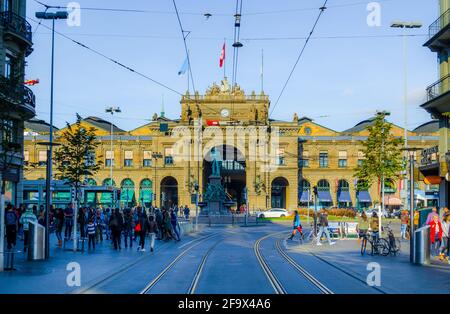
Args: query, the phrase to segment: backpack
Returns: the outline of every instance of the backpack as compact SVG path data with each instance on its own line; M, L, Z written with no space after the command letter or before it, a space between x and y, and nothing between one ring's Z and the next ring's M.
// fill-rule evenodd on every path
M16 225L17 219L17 217L15 213L13 212L7 212L6 215L6 224L7 226Z

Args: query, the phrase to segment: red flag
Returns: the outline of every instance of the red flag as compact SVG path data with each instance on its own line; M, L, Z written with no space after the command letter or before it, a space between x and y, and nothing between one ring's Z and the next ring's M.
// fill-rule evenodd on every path
M225 58L225 42L224 42L221 53L220 60L220 68L224 67L223 66L223 65Z

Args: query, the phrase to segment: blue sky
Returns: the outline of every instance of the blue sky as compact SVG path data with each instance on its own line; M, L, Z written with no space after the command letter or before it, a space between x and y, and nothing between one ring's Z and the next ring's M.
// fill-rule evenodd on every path
M365 6L371 1L353 0L329 0L327 9L321 19L310 42L271 118L291 120L294 112L312 118L317 122L339 131L349 128L379 110L390 110L392 122L403 126L403 67L402 38L394 35L400 35L402 30L389 28L391 20L422 21L423 29L407 31L420 36L408 37L408 81L409 85L408 128L411 129L430 120L429 114L419 107L424 100L426 87L438 79L437 55L423 47L429 26L438 16L438 0L380 0L382 26L369 28L366 21L368 13ZM81 27L69 27L64 20L55 22L57 30L183 93L187 90L187 78L176 75L185 58L183 43L172 2L168 0L139 1L95 0L80 0L81 7L136 9L152 12L138 13L81 10ZM55 125L61 127L68 121L73 122L76 111L83 116L93 115L109 119L104 110L106 106L120 106L123 112L114 119L119 127L130 130L146 123L155 112L160 112L163 94L166 116L177 119L180 114L180 96L118 66L56 34L55 83ZM237 83L247 92L260 91L260 76L261 50L264 49L264 89L274 104L304 42L302 39L290 40L272 38L306 37L324 0L277 0L243 0L241 39L244 46L239 53ZM227 73L231 76L232 48L235 0L178 0L177 4L184 28L191 32L188 40L195 86L201 95L212 82L220 82L224 72L218 66L222 42L227 38ZM34 51L28 59L27 79L39 78L41 83L32 87L37 97L37 117L49 121L51 33L48 29L29 20L34 32ZM34 19L34 13L44 8L33 0L27 3L27 16ZM41 0L48 5L66 6L69 1ZM361 36L365 38L324 38L324 37ZM50 21L43 21L43 25L51 26ZM208 20L203 13L213 14Z

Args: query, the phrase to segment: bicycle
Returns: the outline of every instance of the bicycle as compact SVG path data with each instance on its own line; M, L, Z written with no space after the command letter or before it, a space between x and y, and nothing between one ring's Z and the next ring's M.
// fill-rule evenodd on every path
M392 228L389 226L391 226L391 222L389 222L384 228L387 232L388 238L389 250L391 254L396 255L400 253L401 245L400 239L395 237Z
M367 243L368 241L371 245L371 255L378 254L385 256L389 255L390 251L389 244L387 240L382 238L376 237L378 238L374 238L373 234L369 234L369 232L365 232L360 234L361 240L361 247L360 251L361 255L365 255Z

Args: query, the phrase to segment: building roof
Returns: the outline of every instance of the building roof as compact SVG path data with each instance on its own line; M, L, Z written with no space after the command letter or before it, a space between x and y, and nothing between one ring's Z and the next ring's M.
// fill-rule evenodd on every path
M24 127L29 130L33 132L40 133L49 133L50 129L50 124L44 121L45 120L41 120L34 118L24 122ZM55 126L53 126L54 130L55 131L60 130Z
M375 118L376 117L372 117L372 118L367 119L360 122L353 127L344 131L341 132L343 133L357 133L362 131L373 125Z
M90 116L82 120L90 124L91 124L100 129L107 130L105 131L110 131L111 127L111 123L103 119L94 116ZM125 130L119 128L115 125L113 123L113 132L117 133L126 132Z
M437 120L432 120L421 125L414 129L413 132L421 134L426 133L435 133L439 131L439 121Z

